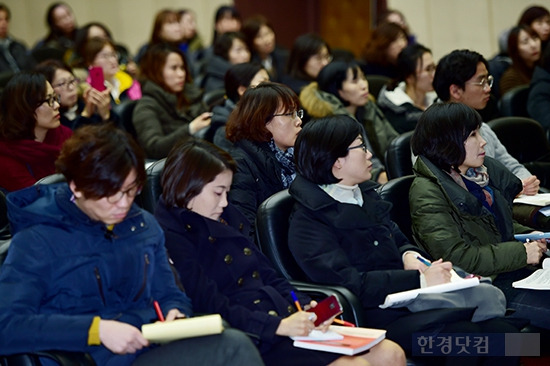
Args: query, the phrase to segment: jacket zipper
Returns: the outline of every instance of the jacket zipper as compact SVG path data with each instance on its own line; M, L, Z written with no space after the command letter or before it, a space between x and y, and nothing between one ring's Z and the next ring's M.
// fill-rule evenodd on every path
M98 286L101 299L102 299L103 305L106 305L101 278L101 276L98 268L96 267L94 267L94 271L96 279Z
M148 254L145 254L144 256L145 264L144 269L143 280L142 285L140 289L136 295L133 299L133 301L136 301L143 293L145 289L147 281L147 277L148 267L150 262L149 261Z

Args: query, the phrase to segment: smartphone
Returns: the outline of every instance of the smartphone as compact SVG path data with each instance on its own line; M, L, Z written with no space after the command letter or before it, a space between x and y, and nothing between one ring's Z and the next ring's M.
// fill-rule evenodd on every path
M106 89L104 81L104 77L102 68L100 67L90 67L89 71L90 79L90 83L93 88L99 91L103 91Z
M332 317L340 314L343 312L343 308L338 300L335 295L331 295L322 301L318 303L316 307L308 310L308 312L312 312L315 313L317 317L314 323L315 326L318 326L324 322Z

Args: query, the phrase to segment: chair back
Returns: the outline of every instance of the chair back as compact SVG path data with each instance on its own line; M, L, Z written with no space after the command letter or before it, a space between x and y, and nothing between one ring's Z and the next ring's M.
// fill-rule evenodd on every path
M398 225L400 229L407 237L411 243L415 243L413 238L411 224L412 224L409 201L409 191L414 179L414 175L406 175L389 181L383 185L378 190L378 192L383 199L393 204L390 214L391 219Z
M410 131L400 135L391 141L385 154L386 171L388 179L389 180L404 176L413 174L412 165L410 141L414 131Z
M202 101L206 107L210 110L215 106L223 104L225 100L225 96L226 92L224 88L220 89L217 89L206 92L204 94L202 98Z
M370 74L372 75L367 75L365 76L368 82L368 86L369 92L374 98L376 101L378 98L378 96L382 88L392 80L389 77L381 75L374 75Z
M488 123L508 152L521 163L540 161L548 161L550 153L550 145L543 127L534 119L523 117L502 117L493 120Z
M63 174L59 173L55 173L44 177L38 180L34 185L43 184L52 184L65 182L66 180Z
M150 213L154 213L156 206L162 192L162 188L160 182L166 159L161 159L153 163L146 168L146 175L147 179L138 200L136 202L144 209L150 212Z
M128 100L122 102L118 105L113 108L113 112L119 116L122 126L129 134L133 136L137 142L137 133L133 124L133 112L138 101L136 100Z
M527 109L527 103L529 92L529 85L522 85L514 88L505 93L501 98L499 102L499 110L503 116L514 116L529 117Z
M307 277L295 260L288 246L289 219L294 203L294 199L289 195L288 190L284 190L276 193L267 199L259 206L256 219L256 231L257 241L261 251L268 257L276 270L284 277L288 280L296 280L305 281Z

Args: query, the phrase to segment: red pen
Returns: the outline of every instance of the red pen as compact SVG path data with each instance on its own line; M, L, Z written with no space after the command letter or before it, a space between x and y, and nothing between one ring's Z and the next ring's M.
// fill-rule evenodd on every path
M153 302L156 313L159 320L159 321L164 322L165 320L165 319L159 304L156 300Z
M356 327L356 325L350 322L336 318L332 321L338 324L340 324L346 326L352 327Z

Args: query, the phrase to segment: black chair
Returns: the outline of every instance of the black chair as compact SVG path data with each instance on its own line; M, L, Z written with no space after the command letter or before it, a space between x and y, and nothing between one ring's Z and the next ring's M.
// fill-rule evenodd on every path
M59 173L55 173L44 177L38 180L34 185L43 184L52 184L65 182L66 180L63 174Z
M137 103L137 100L127 100L118 105L113 108L112 112L119 116L122 126L129 134L133 136L137 142L137 133L133 124L133 112Z
M158 200L162 192L162 188L160 183L160 179L163 171L166 159L161 159L153 163L146 168L146 173L147 179L145 184L140 195L136 197L136 202L144 209L150 212L150 213L154 213Z
M294 202L288 191L284 190L271 196L260 205L256 220L256 229L257 241L261 251L269 258L275 269L298 289L308 294L313 298L318 300L332 294L337 296L344 309L343 318L360 326L365 324L362 305L359 299L346 288L339 286L314 284L309 282L307 277L296 262L288 246L288 240L289 218Z
M534 119L523 117L503 117L492 120L488 123L508 152L521 163L526 163L539 161L550 162L550 145L543 127Z
M208 110L212 110L213 107L218 105L222 105L224 103L225 99L225 93L226 93L225 89L215 89L217 90L212 90L203 94L202 100L203 104L207 107Z
M413 174L412 165L410 141L414 131L410 131L400 135L390 142L385 154L386 171L388 179L389 180L404 176Z
M374 75L370 74L372 75L367 75L365 76L368 82L369 93L373 96L376 101L380 92L383 87L388 84L391 80L389 77L381 75Z
M383 185L378 190L378 192L383 199L392 203L393 205L390 214L391 219L398 225L401 230L407 237L411 243L415 243L413 238L411 224L411 218L409 200L409 190L414 179L414 175L407 175L389 181Z
M31 54L37 64L38 64L44 61L52 59L62 61L65 53L65 51L57 48L44 46L42 47L31 50Z
M527 103L529 92L529 85L522 85L514 88L505 93L501 98L498 103L500 112L504 116L512 116L529 117L527 109Z

